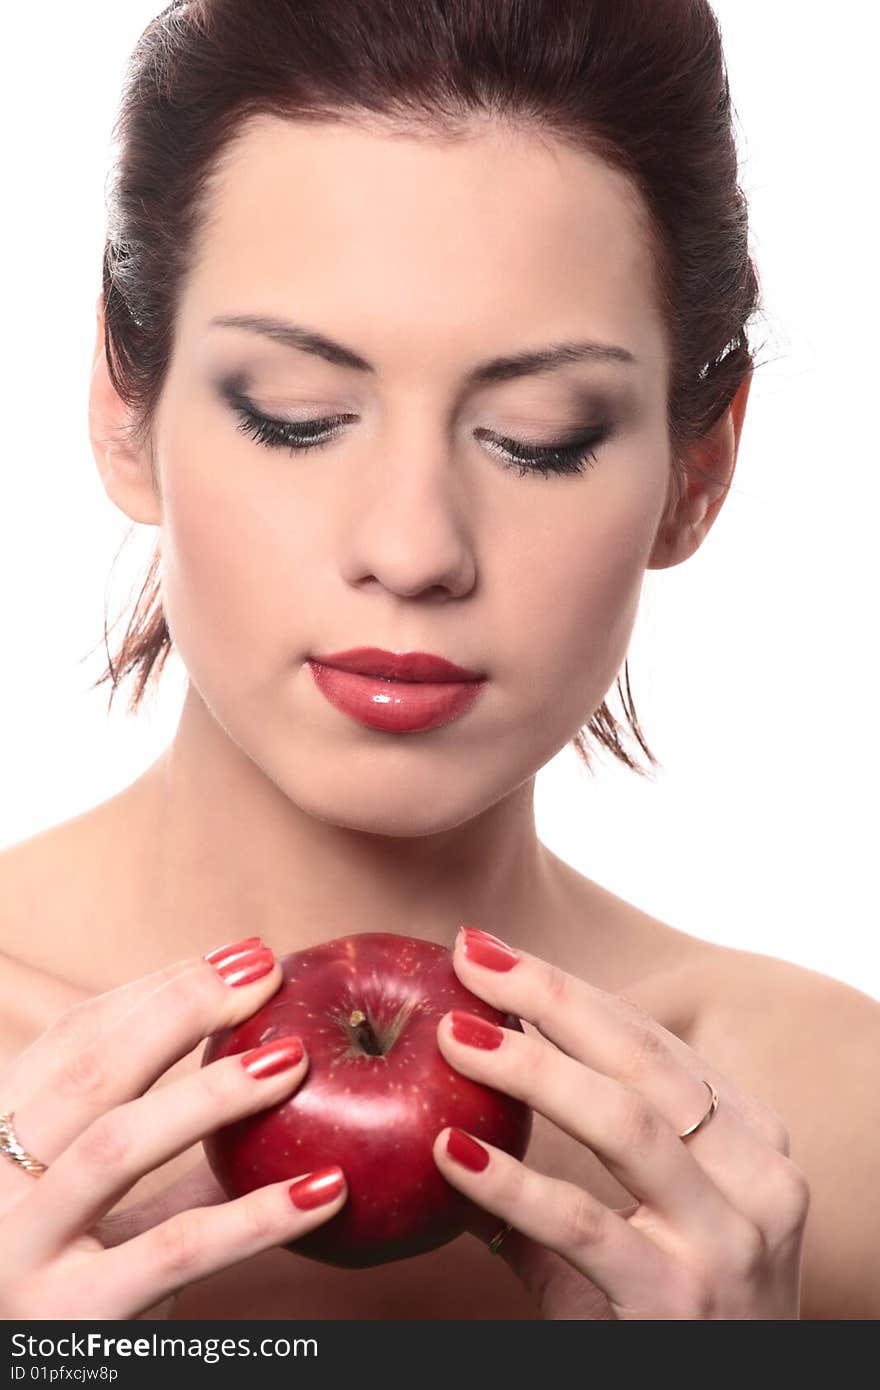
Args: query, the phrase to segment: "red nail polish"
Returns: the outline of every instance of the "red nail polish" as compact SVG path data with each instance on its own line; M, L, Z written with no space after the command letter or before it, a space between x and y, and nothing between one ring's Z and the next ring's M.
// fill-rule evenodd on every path
M464 950L467 958L477 964L496 971L509 971L520 959L513 950L496 938L472 928L464 927Z
M238 942L222 946L213 950L205 955L204 959L211 964L215 964L232 954L244 951L249 948L260 947L264 945L261 937L256 936L246 938Z
M215 964L215 969L227 985L234 986L246 985L260 979L271 971L276 963L274 953L268 948L247 950L240 954L233 954Z
M317 1170L311 1174L294 1182L288 1190L291 1201L299 1209L308 1210L327 1203L335 1199L344 1186L344 1174L337 1164Z
M498 1048L504 1040L504 1031L493 1023L468 1012L452 1009L451 1016L452 1034L457 1041L480 1048L490 1050Z
M453 1126L450 1130L447 1140L446 1151L451 1157L472 1171L483 1171L489 1163L490 1155L484 1147L465 1132Z
M302 1041L298 1036L290 1035L273 1041L241 1054L242 1066L254 1077L260 1079L272 1076L295 1066L302 1060L304 1049Z

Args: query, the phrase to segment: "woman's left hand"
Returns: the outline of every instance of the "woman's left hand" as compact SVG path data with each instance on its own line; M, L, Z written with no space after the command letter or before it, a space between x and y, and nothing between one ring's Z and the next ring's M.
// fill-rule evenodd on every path
M521 1100L592 1151L637 1201L623 1209L610 1209L577 1184L543 1175L483 1140L487 1166L476 1172L447 1153L448 1126L434 1139L434 1159L446 1179L484 1210L470 1229L486 1238L507 1222L513 1228L498 1251L536 1298L545 1319L798 1319L802 1246L810 1195L805 1175L788 1157L790 1139L780 1117L755 1097L745 1093L633 1002L595 987L553 965L470 928L460 930L454 949L455 973L472 992L495 1007L534 1025L541 1037L502 1028L499 1046L477 1046L456 1040L454 1010L438 1024L438 1045L449 1063L466 1076ZM711 1099L704 1078L718 1093L717 1111L686 1140L679 1135L704 1114Z

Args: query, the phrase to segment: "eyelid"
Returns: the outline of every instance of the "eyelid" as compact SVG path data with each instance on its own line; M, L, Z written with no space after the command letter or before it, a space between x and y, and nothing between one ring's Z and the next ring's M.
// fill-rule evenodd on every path
M501 456L503 466L524 476L579 475L596 466L597 452L614 433L614 427L608 423L588 428L577 436L555 441L536 443L502 435L491 437L493 432L482 429L474 433L488 436L486 445L490 451ZM314 417L306 422L290 423L264 414L239 394L231 412L239 417L237 429L264 447L285 448L292 454L313 452L325 448L337 438L346 417Z
M535 410L534 424L527 423L532 412L521 399L512 406L514 417L523 422L521 428L573 433L577 430L584 430L630 413L632 406L629 393L623 396L597 385L591 388L578 384L562 407L562 413L570 417L568 423L546 424L546 414L559 408L558 398L542 410L540 402ZM216 387L223 399L234 407L241 405L271 416L271 406L264 409L253 398L261 393L256 388L253 374L246 370L238 370L218 378ZM299 402L298 408L326 412L321 418L337 418L340 413L350 413L344 406L342 411L323 406L318 395L310 399L307 393ZM484 412L471 404L466 412L472 419ZM498 400L484 403L489 411L499 411ZM302 422L291 419L282 422L296 424ZM352 402L351 411L357 410Z
M491 430L485 427L477 427L473 432L475 438L522 444L526 443L536 448L559 446L559 435L565 436L564 442L577 442L583 436L598 435L611 429L608 413L602 403L597 403L597 409L589 411L589 418L579 418L568 423L555 426L538 421L534 427L536 432L545 434L545 438L522 438L519 432L513 434L500 430ZM269 410L261 408L237 383L227 382L220 385L221 395L234 410L248 412L280 426L306 430L331 429L352 421L354 412L330 412L326 414L309 415L299 419L275 415ZM524 425L523 432L529 434L529 427ZM314 408L320 409L316 401Z
M261 407L249 392L247 378L239 377L222 380L216 385L221 399L233 409L245 409L278 421L283 424L300 425L308 425L315 420L338 419L342 413L325 407L318 398L304 397L295 408L310 412L301 419L274 414L272 406Z
M570 447L578 444L607 438L613 430L610 421L600 419L594 422L576 422L568 426L560 426L547 437L541 438L524 437L521 433L513 434L498 430L491 430L484 427L474 428L473 435L476 439L487 442L518 446L527 446L538 450L550 448Z
M490 447L532 451L536 454L596 446L607 441L612 432L610 424L601 423L582 426L566 433L566 438L558 439L558 431L549 439L530 439L481 428L474 429L473 436ZM257 422L270 429L282 430L288 429L306 441L313 435L317 441L323 436L336 437L342 427L353 419L350 415L317 416L295 421L280 419L248 405L239 405L234 408L241 418L250 421L252 425Z

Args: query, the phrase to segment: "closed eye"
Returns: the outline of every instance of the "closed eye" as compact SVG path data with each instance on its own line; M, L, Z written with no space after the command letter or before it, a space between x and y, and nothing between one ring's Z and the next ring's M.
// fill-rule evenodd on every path
M530 473L579 474L595 464L597 450L611 432L608 425L599 425L579 434L576 438L541 445L493 434L483 429L476 431L476 436L484 440L488 449L499 456L506 467L514 469L522 476ZM247 398L236 393L228 398L239 420L237 429L267 448L286 448L294 453L320 449L330 444L341 432L341 427L358 417L346 414L293 423L273 418L259 411Z

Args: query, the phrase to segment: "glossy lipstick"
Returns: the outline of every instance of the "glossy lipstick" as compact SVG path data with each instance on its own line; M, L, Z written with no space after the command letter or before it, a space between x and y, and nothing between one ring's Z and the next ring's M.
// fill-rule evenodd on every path
M462 715L477 699L486 682L483 675L429 653L419 652L396 653L373 647L355 649L310 658L308 663L317 687L330 703L362 724L391 732L406 732L439 727Z

